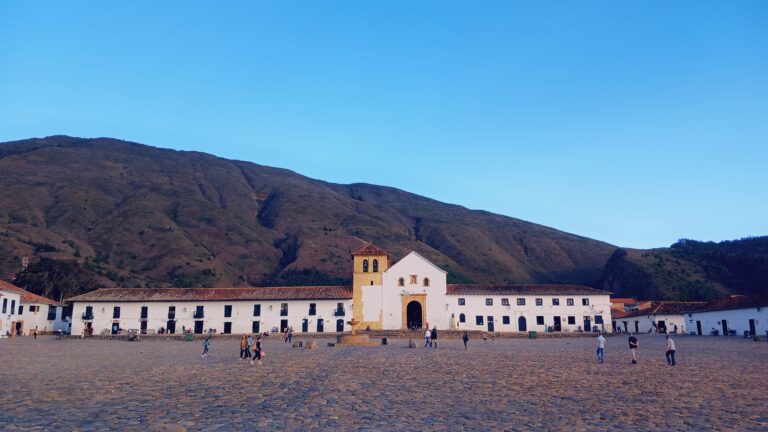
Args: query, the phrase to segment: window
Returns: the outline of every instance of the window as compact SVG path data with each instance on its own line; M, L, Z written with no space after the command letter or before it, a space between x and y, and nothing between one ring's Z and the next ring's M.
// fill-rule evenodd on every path
M117 319L120 318L120 308L119 306L115 306L113 310L113 319Z
M485 301L486 306L492 306L493 304L493 299L491 298L486 298Z
M539 325L544 325L544 317L542 316L537 316L536 319L536 324Z
M21 315L23 314L23 305L20 305L19 308L18 314Z
M260 316L261 306L260 304L255 304L253 307L253 316Z
M596 315L595 318L595 324L598 325L602 325L603 323L603 317L600 315Z
M281 303L280 316L287 316L288 314L288 303Z
M508 316L503 316L502 319L502 323L505 325L509 325L510 323L510 317Z
M232 332L232 323L230 322L224 322L224 326L223 333L226 334L231 334Z
M536 298L535 301L536 306L543 306L543 299L541 298Z
M574 306L574 299L570 298L566 298L567 306Z
M143 306L142 305L140 318L143 319L147 319L148 317L148 306Z
M459 316L459 321L460 323L464 323L466 322L466 318L464 313L461 313Z
M378 259L374 259L372 263L373 265L373 272L375 273L379 271Z
M174 320L175 318L175 306L169 306L168 311L168 319L170 320Z
M231 317L232 315L232 305L225 305L224 308L224 317Z
M458 298L458 304L459 306L463 306L467 303L465 303L465 298Z
M36 312L38 307L36 306L29 306L28 310L30 313L34 313Z
M423 281L423 285L424 287L428 287L430 286L430 282L429 278L424 278Z
M589 299L587 298L582 298L582 305L585 306L589 306Z
M7 298L4 298L2 304L2 313L4 314L7 312L8 300Z
M310 303L309 308L309 315L311 316L316 315L316 303Z
M552 305L557 306L561 305L560 304L559 299L555 298L553 298L552 301Z
M404 286L404 277L403 279L402 277L398 279L398 286L400 286L400 287Z
M414 285L417 284L417 275L410 275L410 284Z
M194 314L194 318L196 319L200 319L204 318L204 306L201 305L197 305Z
M367 259L364 259L363 262L363 272L368 272L369 267L369 263Z
M510 306L509 299L507 298L502 298L501 301L502 306Z
M12 300L11 302L10 313L13 314L15 313L16 307L16 300Z
M575 317L573 316L568 316L567 319L567 323L570 325L575 325Z
M526 303L524 298L517 298L517 305L520 306L524 306Z
M483 316L476 316L476 324L479 325L483 325Z

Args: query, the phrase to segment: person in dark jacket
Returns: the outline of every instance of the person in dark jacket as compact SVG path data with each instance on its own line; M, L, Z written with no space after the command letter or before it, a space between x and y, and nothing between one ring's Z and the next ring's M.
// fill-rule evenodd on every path
M467 344L469 339L468 335L469 334L465 331L462 338L464 345L466 351L467 348Z
M435 348L437 348L437 331L435 326L434 325L431 334L431 338L432 346Z

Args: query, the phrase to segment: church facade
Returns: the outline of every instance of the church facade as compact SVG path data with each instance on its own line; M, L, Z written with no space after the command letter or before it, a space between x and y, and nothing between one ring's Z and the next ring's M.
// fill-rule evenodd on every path
M609 293L580 285L498 285L448 284L446 272L415 251L392 264L389 254L371 243L352 254L353 268L352 286L213 288L105 288L68 299L73 306L72 333L119 333L125 330L136 330L142 333L179 333L183 328L198 334L213 328L219 333L250 333L283 331L288 327L299 333L339 333L352 330L398 330L430 328L498 332L611 330Z

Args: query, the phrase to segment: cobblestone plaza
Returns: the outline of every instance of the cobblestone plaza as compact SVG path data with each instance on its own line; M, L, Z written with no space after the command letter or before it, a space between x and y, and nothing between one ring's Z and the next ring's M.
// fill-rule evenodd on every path
M200 358L200 342L162 341L68 340L20 338L0 341L0 424L3 430L151 430L387 430L391 431L446 430L768 430L768 394L765 383L768 366L768 344L735 338L677 336L678 366L668 367L664 358L664 339L660 336L640 336L640 364L631 366L625 337L608 337L605 365L596 364L593 338L471 340L465 352L460 340L441 340L437 349L407 348L407 340L397 339L382 347L327 347L323 340L318 349L292 349L276 338L265 343L266 359L261 366L238 360L238 340L213 340L210 357Z

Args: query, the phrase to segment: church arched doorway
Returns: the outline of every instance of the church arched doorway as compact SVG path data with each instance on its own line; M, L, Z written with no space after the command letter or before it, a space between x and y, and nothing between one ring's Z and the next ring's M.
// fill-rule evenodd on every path
M407 304L406 310L407 318L407 324L409 329L414 329L412 328L421 329L422 327L422 305L417 301L412 301Z

